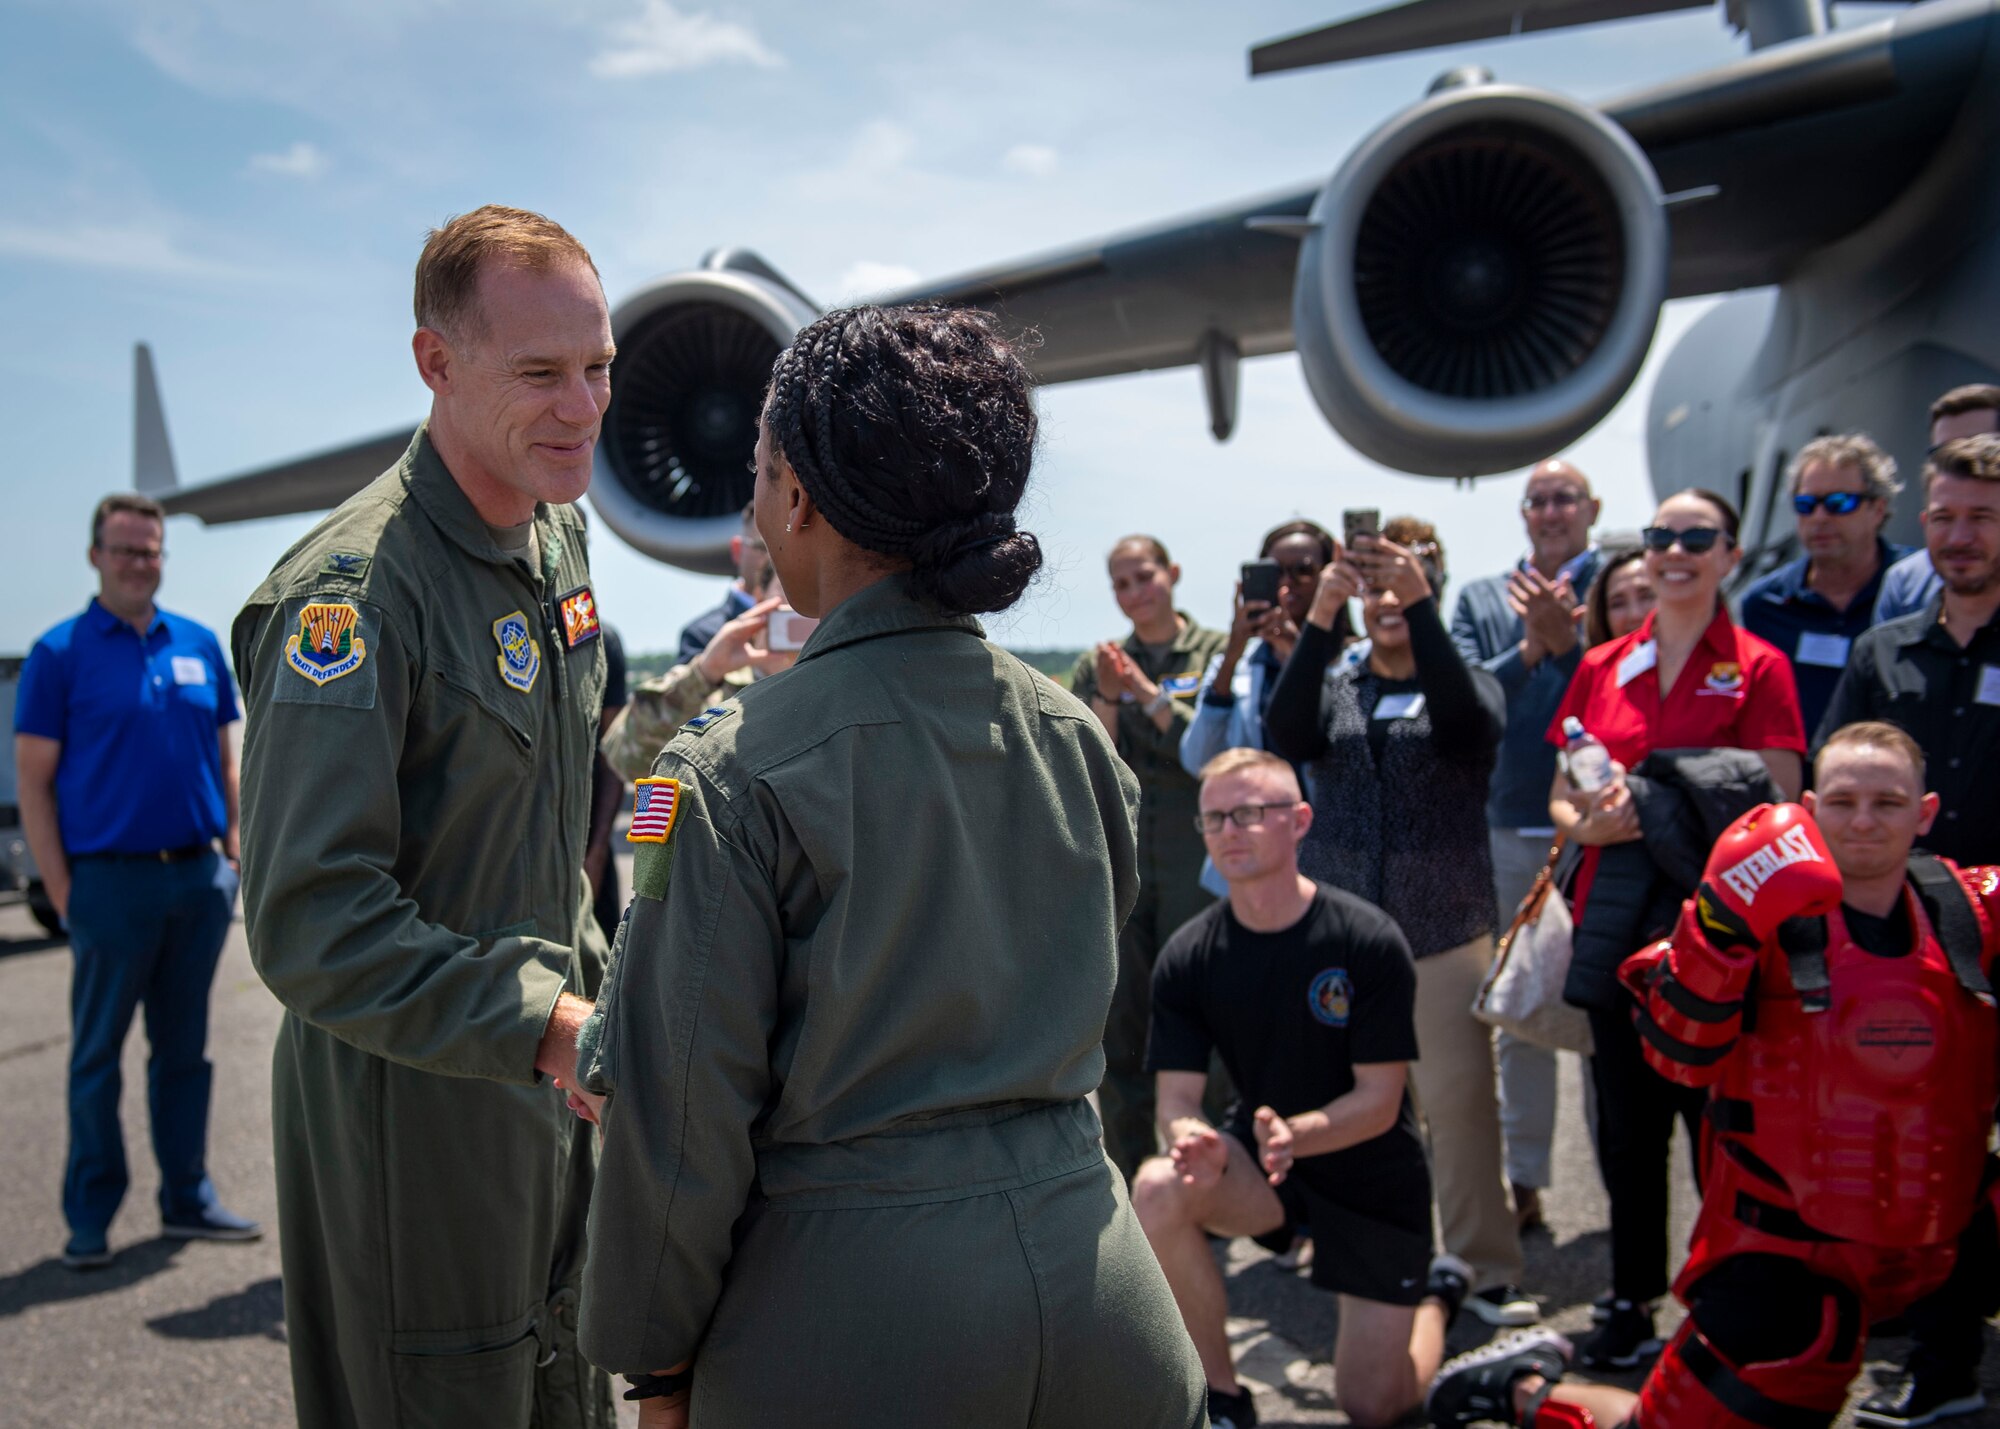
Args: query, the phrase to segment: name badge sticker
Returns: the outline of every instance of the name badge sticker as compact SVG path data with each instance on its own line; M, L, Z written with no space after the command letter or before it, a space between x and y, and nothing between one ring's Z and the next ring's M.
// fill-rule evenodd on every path
M1392 720L1416 717L1424 710L1425 696L1420 692L1403 692L1384 696L1377 704L1372 717L1378 720Z
M204 686L208 684L208 668L206 662L198 657L186 656L174 656L170 658L175 684L181 686Z
M1978 703L1989 705L2000 705L2000 666L1982 665L1975 698Z
M1797 663L1830 668L1845 668L1852 644L1849 637L1822 632L1803 632L1800 637L1794 658Z
M1616 673L1616 683L1621 689L1642 674L1656 667L1658 659L1657 641L1647 641L1637 646L1619 663Z

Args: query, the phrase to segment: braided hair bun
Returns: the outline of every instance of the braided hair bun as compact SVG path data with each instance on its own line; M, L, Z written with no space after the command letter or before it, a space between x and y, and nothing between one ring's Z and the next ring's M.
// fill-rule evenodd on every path
M829 312L803 330L775 363L765 415L773 437L816 507L840 535L869 551L909 563L917 591L951 612L974 613L1003 610L1018 599L1043 564L1035 535L1017 529L1013 515L1027 483L1037 431L1027 368L987 313L929 306L889 308L865 306Z

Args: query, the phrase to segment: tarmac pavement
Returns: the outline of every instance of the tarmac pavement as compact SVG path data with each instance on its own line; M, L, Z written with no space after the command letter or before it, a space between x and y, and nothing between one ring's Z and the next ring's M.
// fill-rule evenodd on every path
M170 1242L158 1237L157 1176L146 1140L143 1033L136 1030L126 1049L124 1107L132 1185L110 1237L118 1258L109 1269L77 1274L59 1264L64 1231L58 1205L64 1152L69 958L66 943L42 937L24 907L0 908L0 1144L8 1148L0 1163L0 1423L12 1429L54 1429L137 1421L156 1429L233 1429L293 1422L280 1287L269 1129L269 1057L280 1009L250 967L239 922L232 927L214 990L210 1047L215 1083L210 1139L210 1172L227 1206L266 1224L266 1238L248 1245ZM1340 1425L1328 1357L1335 1327L1334 1300L1254 1246L1228 1248L1233 1340L1265 1425ZM1543 1198L1551 1230L1528 1240L1528 1288L1543 1298L1550 1324L1574 1333L1587 1327L1589 1302L1609 1281L1605 1202L1582 1126L1575 1059L1564 1057L1554 1190ZM1995 1408L1956 1424L2000 1426L2000 1361L1991 1327L1983 1381ZM1673 1241L1683 1244L1694 1206L1684 1151L1677 1154ZM1467 1348L1490 1333L1468 1313L1454 1330L1452 1349ZM1898 1341L1876 1341L1870 1358L1879 1364L1902 1349ZM1663 1333L1679 1318L1672 1308L1660 1318Z

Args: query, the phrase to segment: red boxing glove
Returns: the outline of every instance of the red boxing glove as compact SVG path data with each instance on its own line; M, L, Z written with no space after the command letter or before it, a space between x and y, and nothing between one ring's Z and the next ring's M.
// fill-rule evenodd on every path
M1840 906L1842 878L1812 816L1801 805L1786 804L1759 806L1729 825L1711 852L1695 902L1695 912L1701 931L1711 944L1720 949L1762 945L1771 941L1780 925L1790 918L1824 916Z

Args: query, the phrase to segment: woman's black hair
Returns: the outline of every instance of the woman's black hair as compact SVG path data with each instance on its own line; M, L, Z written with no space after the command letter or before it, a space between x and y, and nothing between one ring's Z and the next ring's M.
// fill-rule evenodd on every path
M1298 519L1277 526L1265 534L1260 545L1259 558L1267 558L1278 543L1293 536L1308 536L1320 545L1323 563L1331 564L1335 558L1336 542L1329 531L1312 520Z
M1043 555L1034 534L1017 529L1013 516L1028 479L1038 429L1027 368L988 314L967 308L863 306L829 312L802 330L775 363L765 415L773 439L820 511L840 535L871 552L909 562L915 589L949 611L965 613L998 611L1014 604L1040 569Z

